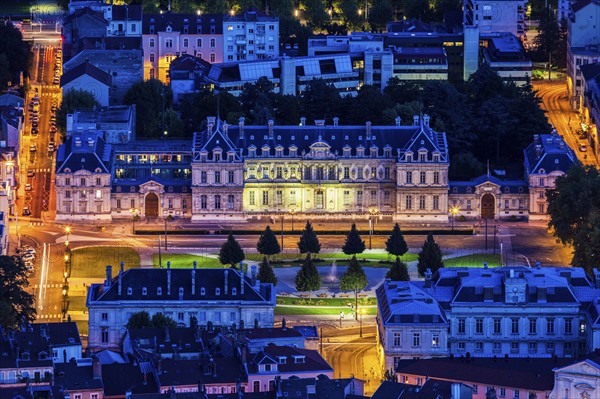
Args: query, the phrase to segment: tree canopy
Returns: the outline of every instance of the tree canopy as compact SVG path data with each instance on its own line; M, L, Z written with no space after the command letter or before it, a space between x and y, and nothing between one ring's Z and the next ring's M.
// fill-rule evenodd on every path
M301 268L297 273L295 279L296 290L302 292L310 292L319 290L321 286L321 278L309 252Z
M61 104L56 113L57 129L64 133L66 130L66 119L68 114L71 114L78 109L91 109L99 105L99 104L94 96L91 92L81 89L70 89L63 95Z
M397 257L402 256L408 251L408 246L405 240L398 223L395 223L391 234L386 241L386 250L388 254L393 255Z
M226 241L222 245L220 249L218 257L221 264L225 265L229 264L231 268L237 268L238 263L245 259L245 255L243 250L231 232L230 232Z
M443 263L441 250L435 240L432 233L429 233L426 239L418 256L418 264L417 264L419 275L423 276L426 270L430 269L433 274L440 268L444 267Z
M27 76L29 62L31 58L30 44L24 41L20 30L10 23L6 24L0 24L0 36L3 40L0 40L0 90L4 90L8 87L8 83L19 84L19 73L23 72Z
M365 248L365 242L361 238L356 226L353 222L351 229L347 235L344 243L342 247L342 251L347 255L351 255L358 254L364 252Z
M578 165L571 168L566 175L557 178L555 188L547 191L548 213L550 217L549 226L554 229L554 235L561 240L563 244L569 244L573 246L573 258L571 262L572 266L583 267L590 275L593 269L600 267L600 260L597 256L600 252L600 174L595 167Z
M26 290L29 285L26 268L20 258L9 256L0 256L0 326L5 329L15 329L31 322L35 319L36 313L34 306L35 297Z
M390 279L393 281L410 281L410 278L406 264L405 264L397 257L394 263L391 267L386 274L386 279Z
M261 234L258 241L256 246L257 250L260 254L267 255L275 255L281 253L281 248L276 236L268 224L265 229Z
M321 246L317 236L312 227L313 226L308 220L304 229L301 233L301 235L297 245L301 254L310 253L317 254L320 252Z
M355 298L355 318L357 318L358 312L358 292L364 289L368 285L368 281L365 273L362 267L357 259L355 255L354 255L351 260L348 268L341 278L340 283L340 289L343 291L353 291Z
M269 263L267 258L265 255L262 262L259 266L259 270L257 275L257 279L265 283L271 283L276 285L278 281L273 269Z

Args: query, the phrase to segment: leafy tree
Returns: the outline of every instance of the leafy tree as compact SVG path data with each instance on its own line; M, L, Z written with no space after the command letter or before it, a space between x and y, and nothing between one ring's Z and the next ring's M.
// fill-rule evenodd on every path
M180 106L181 110L181 119L185 129L190 136L194 131L203 130L206 126L206 121L208 116L218 116L232 123L237 123L240 116L245 116L239 100L228 92L221 92L217 94L208 90L204 90L197 93L191 94L184 96Z
M0 74L0 89L5 89L10 80L13 84L18 83L18 76L21 71L27 76L28 66L32 57L29 43L24 41L20 30L10 23L0 25L0 36L3 40L0 40L0 56L4 56L4 62L7 64L3 66L2 74Z
M546 8L542 14L539 22L538 33L533 41L536 51L536 55L537 61L550 62L554 64L565 65L567 59L559 59L562 57L557 57L557 51L562 44L566 49L566 33L560 26L555 14L550 8ZM566 56L565 51L561 54Z
M348 96L343 99L344 109L348 110L345 112L344 123L355 125L360 125L368 121L375 125L389 124L390 120L384 120L381 110L389 108L393 105L388 96L381 92L381 90L371 85L363 85L358 92L357 97Z
M67 115L72 113L79 109L91 109L99 104L94 96L91 92L81 89L71 89L63 95L61 105L56 114L57 128L62 132L66 132L66 121Z
M350 230L342 247L342 251L347 255L352 255L364 252L365 248L365 243L361 238L359 233L356 227L356 224L352 224L351 230Z
M260 236L258 241L256 247L259 253L265 255L275 255L281 253L281 248L276 236L268 225L267 225L264 231Z
M303 0L301 7L303 15L307 22L312 28L316 28L320 29L328 22L330 18L326 11L326 6L323 0Z
M175 321L170 317L169 316L165 316L163 313L159 312L160 313L156 313L152 316L151 321L152 327L157 328L172 327L176 327L177 325Z
M465 151L452 156L449 168L449 178L453 180L467 180L479 176L484 173L484 165L474 156L472 152Z
M369 10L368 21L371 26L373 31L378 32L382 32L386 27L386 25L392 18L393 20L394 10L389 0L372 0L372 6Z
M295 280L296 290L302 292L308 291L310 296L310 292L319 290L321 286L321 278L316 267L313 262L311 257L311 253L309 251L301 268L297 273Z
M133 313L130 317L126 325L127 329L132 329L147 328L152 327L152 321L148 312L146 311L138 311L140 312Z
M244 84L243 89L239 97L244 114L248 116L248 123L259 124L265 124L274 117L273 100L275 96L273 92L274 84L265 77L260 77L254 84L248 83Z
M271 283L275 285L277 284L277 278L272 267L271 267L266 256L264 256L262 262L259 266L259 270L257 275L257 279L265 283Z
M408 250L408 246L405 240L398 223L395 223L391 234L386 241L386 250L390 255L394 255L397 257L403 256Z
M566 175L557 178L555 188L547 191L548 211L550 217L549 226L554 229L554 235L561 240L563 244L572 245L574 249L571 264L577 267L582 267L590 274L594 268L600 267L600 261L597 256L600 248L600 174L596 168L578 165L571 168Z
M33 305L35 299L34 296L26 291L29 284L25 267L21 259L16 257L8 256L0 256L0 327L7 329L14 329L31 322L35 319L36 311Z
M0 90L5 90L8 86L8 82L12 80L13 76L10 71L10 64L8 58L6 54L0 54Z
M485 396L486 399L497 399L497 396L495 388L492 387L488 389Z
M406 264L401 261L399 257L397 257L394 263L390 269L386 274L386 279L388 278L394 281L410 281L410 278Z
M418 265L417 265L419 273L422 277L427 269L431 269L431 272L434 273L440 268L444 267L442 259L442 255L441 250L438 245L435 241L432 233L429 233L422 247L422 249L418 255Z
M355 319L359 318L358 317L358 292L364 289L368 285L368 281L365 273L362 267L357 259L355 255L353 255L348 268L344 274L341 278L340 283L340 289L343 291L353 291L355 295Z
M395 76L388 80L387 86L384 90L384 93L389 96L392 101L396 103L403 103L421 100L421 94L423 87L421 83L417 81L402 80Z
M239 244L236 240L231 232L230 232L226 241L222 245L220 249L218 257L221 264L225 265L229 264L231 268L236 268L238 263L245 259L245 255L243 250Z
M320 252L321 246L317 236L312 227L310 221L307 221L305 228L302 232L298 244L297 243L300 253L310 253L317 254Z
M345 23L349 28L359 30L364 24L364 16L359 14L359 6L356 0L340 0L339 7L341 12ZM360 12L364 13L364 9Z
M382 382L385 381L398 382L397 377L397 376L394 369L386 369L383 376L382 381Z
M328 119L337 116L340 110L341 98L336 88L326 82L321 78L317 79L313 79L306 84L305 89L301 94L301 109L303 116L307 118L307 122L319 119Z
M162 124L163 109L166 111L172 108L172 92L169 85L163 85L158 79L149 79L149 80L136 83L129 89L124 98L124 104L136 104L136 128L138 137L155 138L161 137L163 133ZM165 119L165 128L167 122Z

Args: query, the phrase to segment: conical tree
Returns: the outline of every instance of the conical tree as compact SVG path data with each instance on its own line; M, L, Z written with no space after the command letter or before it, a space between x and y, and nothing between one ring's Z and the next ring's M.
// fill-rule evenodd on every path
M368 285L368 281L365 273L362 267L357 259L355 255L353 255L348 268L344 274L341 278L340 283L340 289L343 291L354 291L355 297L355 319L359 318L358 317L358 292L364 289Z
M396 223L393 229L391 234L388 238L386 242L386 251L391 255L395 255L396 257L403 256L408 250L408 246L405 240L398 223Z
M343 252L347 255L353 255L364 252L365 248L365 243L361 238L356 227L356 224L352 224L351 229L346 237L345 243L342 247Z
M264 256L262 262L259 267L259 270L257 275L257 279L265 283L271 283L275 285L277 284L277 278L272 267L271 266L268 261L267 256Z
M296 290L302 292L309 291L309 299L311 291L316 291L320 289L321 283L321 279L317 269L313 262L311 257L311 253L309 252L301 268L298 272L295 279Z
M281 253L281 248L276 236L269 226L267 225L264 231L261 235L257 243L256 247L259 253L265 255L275 255Z
M320 252L321 246L319 242L318 238L312 227L310 221L307 221L305 229L302 231L300 239L298 243L298 247L301 253L309 253L316 254Z
M442 255L441 250L438 245L435 241L433 236L430 232L426 239L418 256L418 269L419 275L423 276L427 269L431 269L431 272L434 273L440 268L444 267L442 259Z
M223 243L220 249L218 257L221 264L225 265L229 265L233 268L236 268L238 263L245 259L245 255L243 250L239 244L235 239L232 233L230 232L227 239L225 243Z
M386 274L386 279L390 279L393 281L410 281L410 279L407 267L400 259L399 257L396 257L396 260L390 269Z

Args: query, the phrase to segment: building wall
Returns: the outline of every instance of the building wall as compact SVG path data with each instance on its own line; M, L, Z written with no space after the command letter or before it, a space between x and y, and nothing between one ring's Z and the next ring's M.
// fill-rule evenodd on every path
M223 20L223 62L234 62L277 58L279 55L279 22L277 18L259 17L257 21L246 21L241 18L234 18Z
M52 359L54 363L66 363L73 359L82 359L82 345L81 344L77 345L52 347Z
M280 377L283 381L293 376L300 378L316 378L320 375L325 375L330 379L334 379L333 370L330 371L320 370L312 372L300 372L286 373L275 371L268 372L250 373L248 375L248 383L245 392L252 393L274 391L269 387L275 383L275 378ZM255 382L261 385L259 390L255 390L254 387ZM290 361L289 356L286 361ZM276 364L271 366L277 366Z
M142 35L143 58L143 76L144 80L155 78L164 83L169 83L168 73L171 61L181 54L192 54L205 60L212 63L222 63L224 59L223 54L223 35L214 33L192 34L191 33L185 34L175 31L170 32L157 32L154 34L146 34Z
M100 106L109 106L109 86L102 83L88 75L82 75L62 87L63 96L70 90L84 90L89 92L93 94Z
M561 176L565 175L565 173L561 171L552 171L549 173L543 169L539 171L535 171L528 176L529 190L529 212L531 220L548 219L548 214L547 213L548 209L546 193L548 189L552 189L555 188L556 179Z
M93 172L83 169L76 171L72 171L56 174L56 183L55 187L56 195L56 221L101 221L105 222L111 220L111 210L110 206L111 196L111 177L109 173Z

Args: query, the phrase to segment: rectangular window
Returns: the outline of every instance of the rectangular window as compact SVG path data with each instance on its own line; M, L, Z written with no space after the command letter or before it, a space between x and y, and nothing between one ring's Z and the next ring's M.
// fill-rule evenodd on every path
M201 183L207 183L207 172L205 171L201 171Z
M494 334L501 334L501 319L499 318L494 318L493 322Z
M268 205L269 203L269 195L268 191L263 191L262 194L262 205Z
M152 38L150 38L149 41L149 45L150 47L154 47L155 45L155 40Z
M440 345L440 338L439 333L433 333L432 336L432 347L434 348L438 348Z
M234 183L234 171L229 171L228 174L228 183Z
M173 40L171 39L166 39L165 42L165 47L168 48L172 48L173 46Z
M529 352L532 353L536 353L537 351L537 342L530 342L528 346L529 348Z
M189 39L185 38L183 40L183 47L188 47L189 45Z
M511 333L514 334L518 334L519 332L519 319L517 318L512 318L511 321Z
M363 192L362 190L358 190L357 193L357 206L362 206L363 204Z
M401 347L401 343L402 335L401 333L395 332L393 338L393 346L396 347Z
M197 47L202 47L202 38L198 38L197 41Z
M483 352L483 348L484 346L483 342L476 342L475 348L476 352Z
M231 209L230 210L234 209L234 195L228 195L227 200L227 209Z
M388 180L389 178L390 180L390 169L389 167L385 167L384 170L384 179Z
M255 205L255 193L254 191L250 191L249 194L249 204L251 205Z
M85 186L86 184L86 180L85 178L81 178L80 180L80 184L81 186Z
M107 322L108 320L108 313L102 313L101 315L101 319L103 322Z
M458 342L458 350L460 351L464 351L466 348L466 343L464 342Z
M65 185L67 186L71 185L71 179L67 177L66 179L65 177Z
M412 184L412 171L407 171L406 174L406 183L408 184Z
M411 195L407 195L405 198L405 208L408 210L412 209L412 197Z
M372 205L376 205L377 203L377 191L375 190L371 190L370 193L370 201Z
M103 344L107 344L109 342L108 335L108 328L104 327L106 328L102 328L101 333L101 341Z
M131 199L130 202L130 208L134 208L136 207L135 204L136 204L135 199Z
M119 199L116 200L116 205L117 209L121 209L121 200Z
M70 199L71 197L71 191L65 191L65 197L66 199ZM119 199L118 201L120 201Z
M276 205L281 206L283 203L283 194L282 190L277 190L276 193Z
M215 171L214 174L214 179L215 183L221 183L221 172L219 171Z
M483 334L483 319L481 318L477 318L475 321L476 329L475 329L476 334Z
M296 192L295 190L291 190L290 193L290 200L289 198L290 205L296 205Z
M173 209L173 200L174 199L170 198L168 200L168 209Z
M349 190L345 190L343 193L343 204L346 206L350 205L350 192Z
M420 195L419 198L419 209L424 211L426 203L425 198L427 198L423 195Z
M547 329L547 334L554 334L555 332L555 319L553 318L549 318L545 321L547 321L546 325Z
M283 167L279 166L277 167L276 168L276 178L278 179L282 179L283 177Z
M217 209L221 209L221 196L219 195L215 195L214 198L214 208Z
M440 173L437 171L435 171L433 175L433 183L435 184L439 184L440 182Z
M102 190L98 189L95 192L95 198L98 199L102 199Z
M493 352L496 353L497 353L501 352L501 343L499 342L494 342L493 345Z
M178 312L178 321L184 321L184 312Z
M384 196L384 205L390 205L391 201L391 195L389 190L385 190L384 193L383 198Z
M458 321L458 331L456 331L460 334L462 334L466 333L466 319L462 318L459 318Z
M537 319L529 319L529 334L537 334Z
M565 326L564 324L565 330L565 334L572 334L572 329L573 319L569 318L565 319Z
M97 186L101 186L102 185L101 178L96 178L96 184Z
M420 174L420 184L425 184L426 182L426 173L425 171L421 171Z
M433 210L439 210L439 197L438 195L434 195L433 198Z
M467 200L467 210L471 210L472 208L472 202L469 198L469 200Z
M349 179L350 177L350 168L348 167L344 167L343 171L344 175L343 174L344 178L345 179Z
M414 334L413 332L413 347L420 347L420 338L421 336L419 332L415 332Z
M505 397L506 395L506 389L504 388L500 388L499 391L499 396L501 397Z
M207 195L201 195L200 198L200 208L203 209L207 209Z
M181 202L182 206L182 209L185 209L183 210L187 209L187 200L186 198L182 198Z

